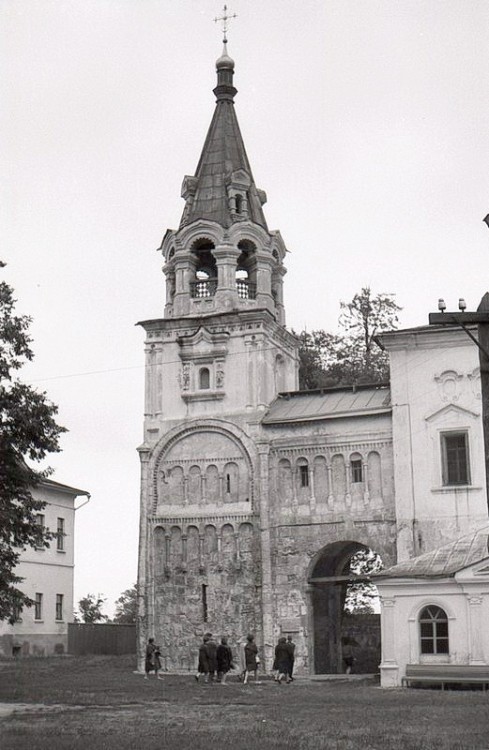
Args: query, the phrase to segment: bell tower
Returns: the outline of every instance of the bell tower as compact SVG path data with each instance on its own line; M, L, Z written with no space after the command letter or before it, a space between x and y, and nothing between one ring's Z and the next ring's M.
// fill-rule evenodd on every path
M234 64L225 47L217 62L216 107L194 176L185 176L181 192L185 204L179 228L166 230L161 246L166 287L164 317L140 322L146 333L144 441L139 450L141 462L141 499L138 586L140 601L139 649L142 656L147 637L158 639L167 668L187 668L187 661L204 631L226 632L236 640L245 632L255 632L258 639L270 639L270 590L269 572L268 470L269 441L260 422L278 393L298 389L298 340L285 327L283 288L285 246L279 232L269 230L263 213L266 193L256 187L235 112Z
M224 43L223 55L217 60L216 108L194 176L185 176L181 189L185 206L178 231L168 229L160 248L165 260L164 271L167 282L167 300L164 317L183 317L222 312L266 309L280 325L284 326L283 285L285 246L279 232L269 232L262 208L266 201L266 193L256 187L235 112L234 99L237 91L233 84L234 64Z

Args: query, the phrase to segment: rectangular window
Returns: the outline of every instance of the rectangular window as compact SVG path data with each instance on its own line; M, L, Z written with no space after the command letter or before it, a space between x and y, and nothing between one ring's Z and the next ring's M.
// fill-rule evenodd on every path
M65 519L58 517L57 522L57 551L64 551L65 547L64 545L65 529Z
M309 470L307 465L302 465L298 468L300 468L300 483L301 487L308 487L309 485Z
M42 620L43 610L43 593L35 593L34 614L34 620Z
M363 480L362 467L362 463L361 458L357 460L351 460L352 483L361 483Z
M230 474L227 474L226 477L226 492L229 493L231 492L231 478Z
M45 525L45 515L41 513L37 513L36 516L36 524L44 533ZM39 538L38 542L35 546L36 551L37 550L44 550L45 548L42 544L41 538Z
M203 622L208 622L208 614L207 593L207 584L202 584L202 600L203 618Z
M447 486L454 485L465 485L470 484L469 459L468 438L467 432L451 432L441 434L442 466L442 477L443 485Z
M63 594L56 594L56 620L63 620Z

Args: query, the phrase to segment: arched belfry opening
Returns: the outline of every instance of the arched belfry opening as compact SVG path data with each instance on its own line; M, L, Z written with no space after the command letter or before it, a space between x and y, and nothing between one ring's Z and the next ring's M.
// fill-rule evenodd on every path
M357 673L376 672L380 659L380 617L377 606L378 594L370 578L371 573L381 569L382 562L378 554L365 545L355 541L334 542L322 549L313 561L308 578L311 594L313 633L314 673L319 674L338 674L347 672L349 662L354 663L350 670Z
M194 277L190 284L190 290L192 298L199 298L214 297L217 287L218 272L216 260L213 253L214 245L210 240L198 240L192 248L192 253L195 257L195 264Z
M235 277L236 277L236 285L239 299L256 299L256 260L255 247L251 241L243 240L238 243L238 249L241 251L237 261Z

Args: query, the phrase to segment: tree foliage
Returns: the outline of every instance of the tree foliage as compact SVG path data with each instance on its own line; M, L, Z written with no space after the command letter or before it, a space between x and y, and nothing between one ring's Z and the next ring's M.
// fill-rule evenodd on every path
M135 584L134 586L124 591L116 601L116 609L113 621L116 623L124 624L129 623L135 623L137 615L137 587Z
M83 623L93 624L91 623L103 622L107 620L107 616L102 613L102 608L106 601L102 594L88 594L78 601L78 613L75 613L77 622L80 618Z
M31 492L49 472L31 469L27 461L40 462L48 453L60 451L59 436L65 430L55 422L57 407L48 401L45 392L39 392L19 380L15 373L28 361L33 359L29 329L32 319L28 316L15 314L15 301L12 288L4 281L0 281L0 534L0 620L9 619L14 622L23 607L33 605L32 601L18 588L22 580L15 572L21 551L27 547L49 547L49 541L54 535L47 529L37 523L37 516L47 504L34 498ZM4 263L0 262L0 268L5 267Z
M351 614L357 614L374 613L379 599L378 591L375 585L367 581L361 581L348 584L344 606L345 611ZM350 573L361 576L367 576L372 573L378 572L384 567L380 556L370 549L363 549L354 554L350 560L349 569Z
M374 296L369 287L365 287L348 302L340 302L339 333L333 334L320 330L299 333L300 345L299 353L300 361L299 378L300 388L304 390L331 386L383 382L389 378L388 355L375 343L375 336L381 332L398 328L398 313L401 309L396 303L392 294L378 294Z

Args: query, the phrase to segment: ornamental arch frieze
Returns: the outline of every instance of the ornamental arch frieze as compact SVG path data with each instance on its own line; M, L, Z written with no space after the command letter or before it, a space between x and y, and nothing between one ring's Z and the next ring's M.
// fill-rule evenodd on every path
M239 427L224 420L196 420L175 428L165 435L155 447L150 462L150 490L149 507L154 516L168 517L183 513L191 515L219 515L229 511L253 514L255 505L255 490L254 483L256 460L255 449L250 439Z

